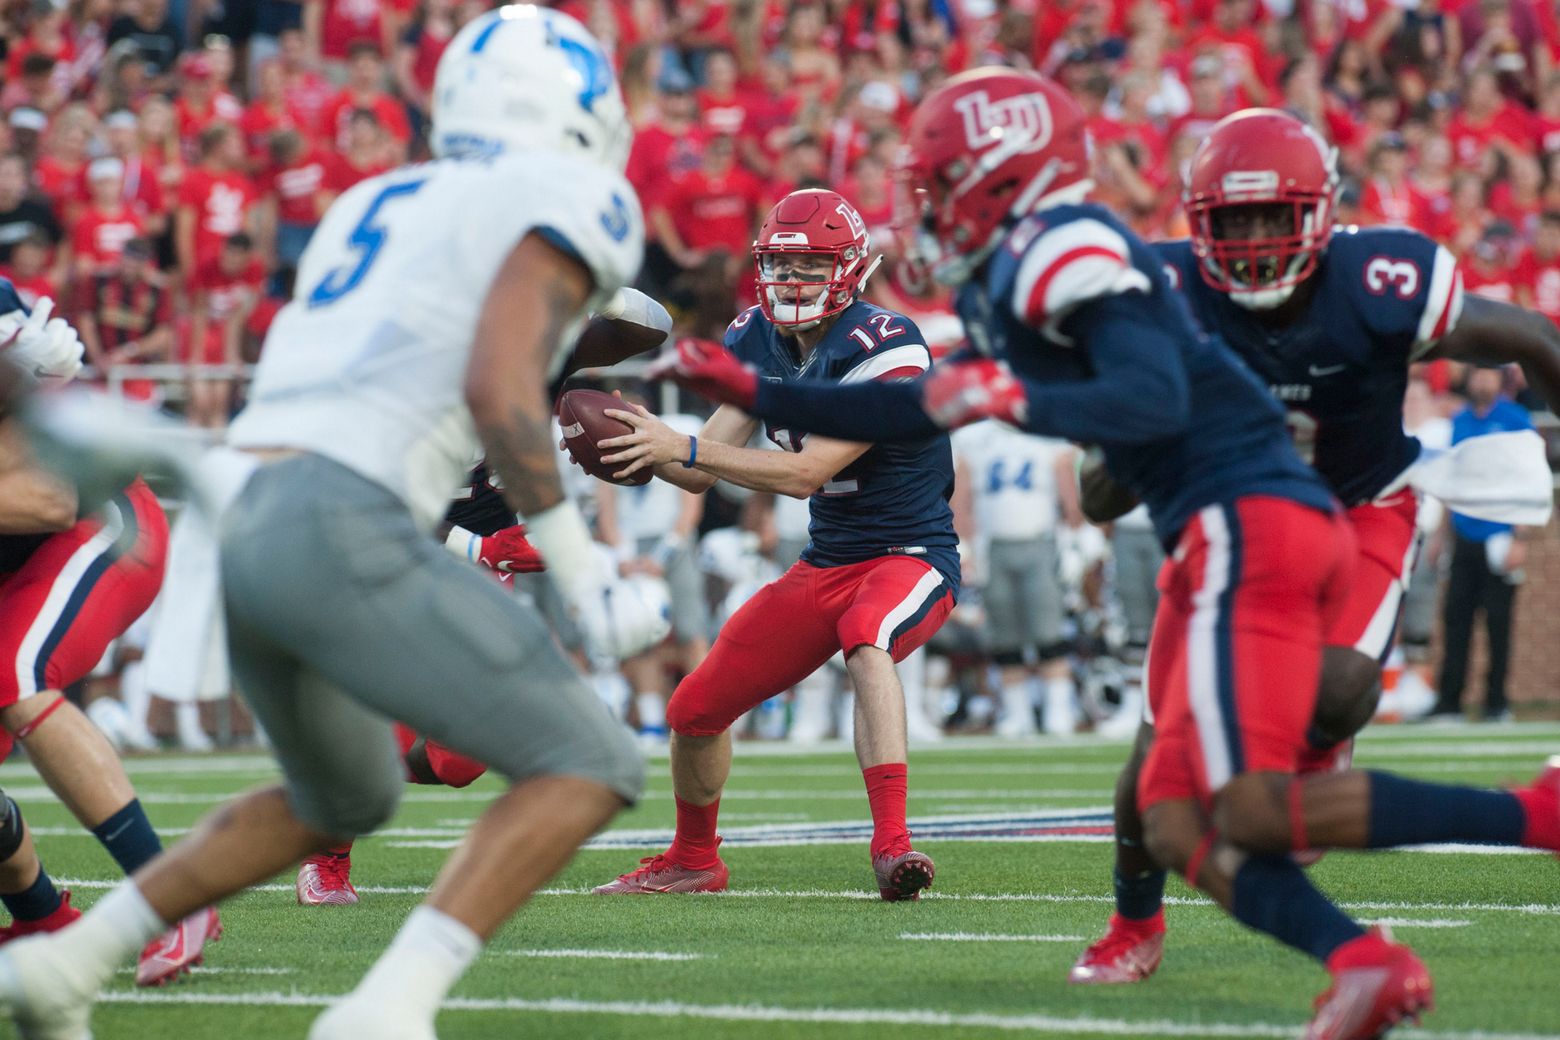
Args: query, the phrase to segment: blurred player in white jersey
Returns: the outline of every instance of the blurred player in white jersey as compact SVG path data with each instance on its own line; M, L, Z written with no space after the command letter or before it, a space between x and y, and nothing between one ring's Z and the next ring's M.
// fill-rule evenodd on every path
M971 489L974 517L974 570L982 576L988 648L1001 676L1002 714L996 732L1010 738L1036 733L1034 680L1037 676L1042 692L1044 729L1051 734L1071 734L1077 726L1077 694L1063 637L1064 597L1058 572L1056 525L1062 519L1072 528L1083 522L1072 471L1072 450L1062 441L1033 437L992 419L958 430L953 436L959 483Z
M65 930L0 950L0 996L25 1038L88 1040L91 1001L121 963L170 923L292 866L305 856L378 827L394 813L404 783L391 718L488 765L512 785L492 803L362 984L313 1023L310 1040L434 1040L434 1017L445 995L498 927L597 830L641 793L644 767L630 737L610 718L535 615L429 537L480 447L592 642L626 657L665 635L661 618L607 617L611 586L578 509L565 499L553 454L549 387L586 312L600 309L637 271L643 247L639 203L621 175L631 136L609 58L577 21L541 7L509 6L474 19L450 42L437 71L431 139L436 161L391 171L358 184L333 203L300 262L297 294L272 327L247 410L234 425L220 540L224 602L234 674L273 743L285 780L226 804Z
M664 743L667 738L665 704L670 695L669 668L683 675L693 671L709 652L710 621L702 576L695 557L699 524L704 513L704 498L660 480L627 487L600 482L596 488L598 536L616 551L623 576L641 575L665 581L672 608L672 646L655 648L622 663L622 672L632 688L640 735L648 740ZM660 416L661 421L680 434L696 435L703 422L692 415L674 413ZM630 393L625 399L643 405L647 403Z

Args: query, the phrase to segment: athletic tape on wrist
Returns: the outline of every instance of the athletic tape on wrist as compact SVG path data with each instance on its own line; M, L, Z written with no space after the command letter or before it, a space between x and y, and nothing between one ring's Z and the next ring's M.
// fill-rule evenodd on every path
M573 502L566 500L526 520L528 539L540 552L559 589L572 605L596 593L602 585L595 544L581 514Z

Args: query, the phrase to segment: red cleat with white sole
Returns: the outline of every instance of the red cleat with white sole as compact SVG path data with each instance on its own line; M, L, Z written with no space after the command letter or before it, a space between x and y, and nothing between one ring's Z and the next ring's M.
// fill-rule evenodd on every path
M64 928L81 917L81 912L70 905L71 893L67 890L60 892L60 904L51 914L36 920L15 920L9 925L0 929L0 945L31 935L56 931Z
M724 862L717 859L713 867L705 869L693 869L677 864L663 854L643 859L639 868L593 890L595 895L696 893L724 891L728 887L729 871Z
M136 985L144 987L161 986L174 980L202 962L206 943L217 941L222 935L222 926L215 908L206 908L186 917L167 932L151 941L141 952L136 971Z
M305 906L344 906L357 904L360 898L350 880L351 856L323 853L304 859L301 863L295 886L297 902Z
M1417 1024L1422 1013L1433 1008L1433 985L1425 966L1409 947L1391 942L1390 932L1380 926L1371 928L1366 935L1344 944L1328 959L1327 966L1334 984L1315 1001L1316 1013L1305 1034L1304 1040L1375 1040L1406 1019Z
M1150 918L1139 920L1124 918L1118 913L1112 914L1106 935L1089 947L1079 958L1070 971L1067 981L1074 984L1128 984L1148 978L1158 967L1162 959L1165 929L1162 909Z
M897 856L874 857L872 863L881 897L885 901L918 900L921 891L932 886L935 875L935 865L928 855L911 850Z

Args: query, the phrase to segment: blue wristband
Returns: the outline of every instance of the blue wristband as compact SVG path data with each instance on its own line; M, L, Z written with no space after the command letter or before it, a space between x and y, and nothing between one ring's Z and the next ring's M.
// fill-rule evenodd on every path
M697 436L690 436L690 451L688 459L680 464L684 468L694 468L697 460Z

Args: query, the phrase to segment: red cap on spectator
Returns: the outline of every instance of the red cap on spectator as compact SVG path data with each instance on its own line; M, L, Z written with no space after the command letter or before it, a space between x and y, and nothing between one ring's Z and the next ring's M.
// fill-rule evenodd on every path
M209 78L214 72L210 61L204 54L196 53L188 53L181 58L178 64L179 73L188 78Z

